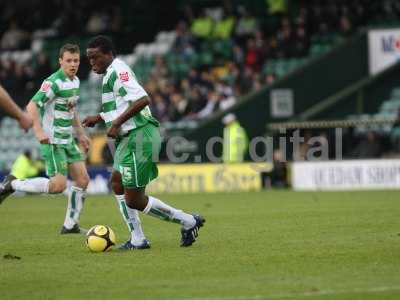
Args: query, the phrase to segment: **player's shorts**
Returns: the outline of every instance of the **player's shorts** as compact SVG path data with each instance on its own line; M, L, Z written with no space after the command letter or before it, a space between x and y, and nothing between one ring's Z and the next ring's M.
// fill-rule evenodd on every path
M81 161L85 161L85 156L80 149L74 140L69 144L41 144L40 147L42 156L45 162L47 176L52 177L58 174L62 175L67 176L68 172L68 164Z
M142 127L131 131L125 136L119 139L114 158L114 164L113 168L121 173L123 186L127 188L140 188L144 187L152 180L158 177L158 169L156 164L158 160L161 144L161 139L158 127L150 123L149 123Z

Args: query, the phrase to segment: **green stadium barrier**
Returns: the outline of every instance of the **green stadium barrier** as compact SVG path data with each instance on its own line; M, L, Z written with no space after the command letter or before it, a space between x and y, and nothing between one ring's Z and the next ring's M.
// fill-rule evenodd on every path
M400 63L399 63L374 76L367 76L340 90L336 93L322 100L298 115L295 119L303 121L303 120L322 119L343 118L349 114L372 114L377 112L380 106L384 110L395 110L398 106L397 100L393 99L393 101L382 103L386 98L387 100L399 84L398 78L400 77Z

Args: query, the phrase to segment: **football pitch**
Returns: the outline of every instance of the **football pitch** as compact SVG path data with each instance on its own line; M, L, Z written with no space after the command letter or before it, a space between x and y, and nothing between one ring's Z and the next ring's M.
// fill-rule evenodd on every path
M301 193L286 191L270 191L255 193L176 195L165 195L159 197L178 208L203 214L207 221L194 245L188 248L179 248L179 226L141 215L144 230L152 245L152 249L124 252L90 253L85 246L83 235L58 235L64 216L66 201L64 197L37 196L10 197L0 207L0 299L147 299L202 300L326 299L400 299L400 191ZM116 233L118 242L124 242L129 235L119 213L116 201L110 196L88 197L81 221L82 228L98 224L109 225Z

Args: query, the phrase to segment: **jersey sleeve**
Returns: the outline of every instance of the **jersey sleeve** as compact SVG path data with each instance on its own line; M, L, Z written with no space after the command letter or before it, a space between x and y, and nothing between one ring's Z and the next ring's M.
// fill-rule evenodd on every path
M58 92L58 88L57 84L51 81L47 80L45 80L42 84L40 88L31 100L40 108L44 106L47 102L53 100Z
M133 73L128 71L121 71L116 73L116 81L114 85L114 89L113 90L114 94L121 96L123 100L129 102L133 102L138 100L148 95L141 85L137 81Z

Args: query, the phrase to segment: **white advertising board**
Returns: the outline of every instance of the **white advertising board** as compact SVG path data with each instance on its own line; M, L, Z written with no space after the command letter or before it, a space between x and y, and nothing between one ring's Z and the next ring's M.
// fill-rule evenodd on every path
M372 75L380 72L394 64L400 59L400 28L396 29L370 30L368 33L368 41L369 63L369 73Z
M383 160L351 160L335 161L313 162L294 162L292 165L292 185L295 190L342 190L395 189L400 188L400 159L391 159Z

